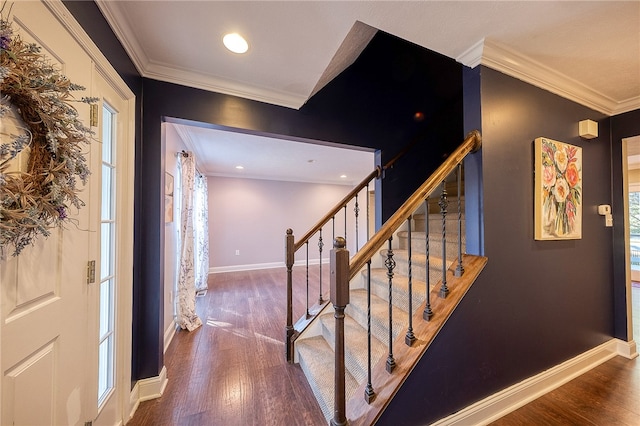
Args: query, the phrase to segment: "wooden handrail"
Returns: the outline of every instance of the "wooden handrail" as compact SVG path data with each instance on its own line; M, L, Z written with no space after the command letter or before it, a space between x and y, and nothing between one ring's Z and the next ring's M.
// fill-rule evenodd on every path
M345 206L357 194L370 183L372 179L380 177L382 172L382 168L378 166L374 171L370 173L367 177L344 197L341 201L337 203L335 207L326 214L294 245L294 251L297 251L301 247L321 228Z
M409 151L417 142L417 140L415 140L410 143L394 157L381 167L379 166L366 177L331 210L314 225L294 246L294 252L299 249L322 227L333 217L353 198L375 178L380 178L385 170L392 168L396 161Z
M455 168L469 153L477 151L481 145L481 136L478 130L473 130L465 139L462 143L435 171L403 204L365 244L354 256L351 260L350 265L349 280L351 280L358 272L375 254L397 229L419 206L426 198Z

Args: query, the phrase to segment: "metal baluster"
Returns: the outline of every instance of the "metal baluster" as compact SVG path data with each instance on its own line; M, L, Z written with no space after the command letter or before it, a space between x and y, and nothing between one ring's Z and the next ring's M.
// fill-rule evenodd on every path
M370 199L369 190L369 186L367 183L366 190L366 240L368 241L370 237L369 229L370 227Z
M335 232L335 216L333 216L332 219L332 240L335 240L336 237Z
M455 277L461 277L464 273L464 268L462 264L462 227L461 204L461 192L462 170L462 163L459 163L457 169L457 191L458 223L458 264L455 271Z
M356 194L355 197L355 205L354 209L355 217L355 231L356 249L356 253L359 249L359 238L358 225L359 207L358 198L358 194Z
M423 319L429 321L433 314L431 307L430 300L430 263L429 256L430 258L429 235L429 197L425 201L425 215L426 213L425 227L426 239L425 237L426 261L426 301L425 308L423 312Z
M449 292L447 285L446 274L447 270L446 259L446 219L448 203L445 182L444 180L442 183L442 190L440 199L439 204L441 210L442 220L442 283L441 288L439 294L441 298L446 298Z
M347 206L345 203L344 208L344 237L346 241L347 239Z
M376 394L372 385L372 365L371 342L371 263L370 259L367 263L367 336L368 346L367 350L368 354L368 379L364 394L365 400L368 404L374 401Z
M319 272L319 293L318 304L321 305L325 302L323 298L322 291L322 255L324 243L323 244L322 232L322 228L320 228L319 233L319 238L318 242L319 252L320 262L319 267L320 265Z
M305 244L306 250L306 317L308 318L310 317L309 306L309 241L307 240Z
M412 346L416 338L413 332L412 321L412 255L412 244L411 229L411 225L412 215L407 219L408 235L408 299L409 314L408 323L408 329L405 338L405 342L408 346Z
M396 262L393 258L392 241L392 237L390 237L388 243L387 257L385 260L385 265L387 268L387 273L389 288L389 301L388 299L389 307L389 352L386 364L386 368L387 372L391 373L396 365L393 354L393 334L392 311L392 288L393 270L396 266Z

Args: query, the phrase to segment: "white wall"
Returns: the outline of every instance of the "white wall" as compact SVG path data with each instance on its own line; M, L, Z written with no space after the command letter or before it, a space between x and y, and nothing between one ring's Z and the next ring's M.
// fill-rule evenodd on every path
M304 183L221 177L208 177L209 203L210 267L212 271L251 269L255 267L284 266L285 240L287 227L293 229L297 241L331 208L353 189L353 186ZM353 205L348 205L347 210L347 232L348 248L355 254L354 220ZM366 239L366 197L359 195L360 208L359 231L360 248ZM330 227L323 230L323 260L327 260L332 246L333 231ZM340 212L336 219L336 235L344 236L344 213ZM309 259L318 259L317 239L310 241ZM305 258L304 250L296 256L297 261ZM235 254L238 249L239 255Z

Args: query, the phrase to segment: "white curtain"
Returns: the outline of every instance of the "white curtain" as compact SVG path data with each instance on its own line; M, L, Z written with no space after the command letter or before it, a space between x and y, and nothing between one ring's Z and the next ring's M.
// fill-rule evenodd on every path
M179 154L178 169L180 176L182 198L181 203L180 234L178 276L177 321L180 327L191 331L202 325L202 321L195 312L196 283L194 235L194 207L195 177L196 173L194 156L191 152Z
M209 243L208 220L208 195L207 178L201 174L195 177L194 222L194 253L195 257L194 261L195 265L195 287L197 291L207 289L207 284L209 269Z

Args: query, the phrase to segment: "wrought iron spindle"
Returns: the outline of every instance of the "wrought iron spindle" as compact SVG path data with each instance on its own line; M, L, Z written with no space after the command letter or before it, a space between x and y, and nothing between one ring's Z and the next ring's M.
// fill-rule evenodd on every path
M393 341L392 300L392 283L394 274L393 271L396 265L392 248L392 237L389 237L388 244L387 257L385 260L385 265L387 268L387 272L389 292L388 302L389 306L389 352L386 364L386 368L387 372L391 373L396 365L393 354Z
M442 220L442 283L440 291L440 297L446 298L449 292L447 285L446 274L447 270L446 259L446 219L448 203L445 182L444 180L442 183L442 190L440 199L439 204L441 210Z
M405 338L405 342L408 346L412 346L416 339L413 331L412 322L412 255L412 247L411 224L412 216L409 216L407 220L408 234L408 299L409 314L408 323L408 327L407 332Z
M426 299L425 308L423 312L423 319L429 321L433 314L430 302L430 292L431 294L430 285L430 249L429 245L430 241L429 232L429 198L427 197L425 201L425 213L426 217L425 224L425 230L426 236L425 240L426 260Z
M367 383L364 396L366 402L369 404L375 399L376 394L372 385L372 364L371 341L371 259L367 263L367 343L367 353L368 357L367 372Z
M306 250L306 318L310 318L309 305L309 241L307 240L305 244Z
M355 197L355 204L354 208L355 218L355 233L356 249L356 253L359 249L359 238L358 225L359 207L358 198L358 194L356 194Z
M367 242L370 238L370 234L369 230L370 226L370 199L369 190L369 186L367 183L366 188L366 238Z
M335 232L335 216L334 216L331 218L332 222L332 240L335 240L336 237Z
M344 237L346 241L347 239L347 206L345 203L344 208Z
M462 224L461 201L461 197L462 167L462 163L458 163L457 170L457 197L458 219L457 223L458 227L458 263L455 272L455 277L461 277L464 273L464 268L462 264Z
M321 305L325 302L324 301L322 291L322 283L323 285L322 278L322 255L324 243L323 244L322 232L322 228L320 228L319 233L318 245L319 251L319 256L320 260L319 265L319 293L318 304Z

